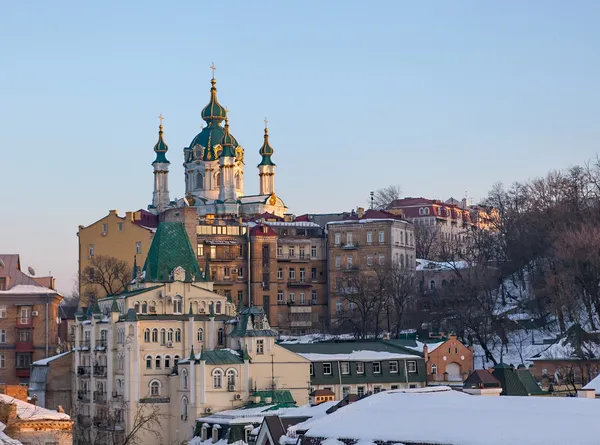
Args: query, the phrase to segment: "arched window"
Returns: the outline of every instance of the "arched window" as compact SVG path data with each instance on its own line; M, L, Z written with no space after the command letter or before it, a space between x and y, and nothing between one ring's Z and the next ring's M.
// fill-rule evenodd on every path
M215 176L216 182L215 180L217 187L220 187L221 183L221 175L218 173L217 172Z
M156 313L156 307L155 302L151 301L149 304L149 312L152 314Z
M147 312L147 302L145 301L143 302L142 303L141 310L142 314L146 314Z
M152 342L158 342L158 329L154 328L152 331Z
M222 388L222 382L223 372L219 369L217 369L213 371L213 387L214 389L218 389Z
M177 365L179 360L180 360L180 357L177 355L175 355L174 358L174 365Z
M140 306L139 302L135 302L134 307L134 309L136 313L140 313Z
M424 208L424 215L429 215L430 211L429 212L429 208Z
M424 213L424 208L419 208L419 215L423 215Z
M146 342L150 342L150 329L145 329L144 332L144 341Z
M204 300L201 305L200 312L202 313L206 313L206 303Z
M149 355L147 355L145 361L146 359L146 369L152 369L152 357Z
M172 328L171 327L168 331L167 336L167 341L169 342L173 342L173 334L174 332Z
M187 389L188 387L188 374L186 369L183 369L182 372L182 381L183 389Z
M166 342L166 331L163 327L160 332L160 341L161 345L164 345Z
M187 397L184 396L182 399L181 404L181 412L182 418L183 420L187 420L188 412L188 401Z
M173 313L177 314L181 314L182 312L182 297L180 296L175 296L173 299Z
M435 375L437 374L437 366L436 364L432 364L431 371L432 374Z
M179 328L177 328L175 332L175 342L181 342L181 329Z
M164 363L165 369L169 369L171 366L171 357L168 355L166 355L164 359Z
M224 332L223 328L219 328L218 331L218 343L219 345L223 345L224 343Z
M160 355L157 355L155 358L155 369L161 369L162 361L162 359Z
M222 313L221 312L222 305L220 301L217 301L216 306L215 312L218 314Z
M153 380L150 384L150 394L153 398L154 397L160 396L161 388L160 382L156 380Z
M229 369L226 374L227 378L227 381L228 389L232 389L235 388L236 382L236 371L233 369Z
M431 280L429 284L430 291L431 290L435 290L436 288L436 284L434 280Z
M203 340L203 329L201 328L199 328L197 332L197 338L198 342L202 342Z
M204 175L203 177L202 173L198 172L196 175L196 179L195 188L198 189L203 189L204 187Z

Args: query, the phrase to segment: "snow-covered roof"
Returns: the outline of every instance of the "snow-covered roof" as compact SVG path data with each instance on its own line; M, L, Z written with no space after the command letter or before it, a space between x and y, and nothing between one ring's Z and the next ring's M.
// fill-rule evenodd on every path
M41 286L29 285L17 285L8 290L4 290L0 291L0 295L5 294L54 294L61 295L57 291L52 289Z
M6 427L5 423L0 422L0 444L5 445L24 445L19 441L11 438L3 432Z
M69 415L57 411L51 410L25 402L10 396L4 394L0 394L0 402L7 404L15 404L17 408L17 417L21 420L26 420L30 421L37 420L69 420L71 419Z
M418 341L416 341L417 346L404 346L407 348L423 353L423 349L426 344L427 346L429 354L430 353L434 351L445 343L447 341L443 341L432 343L425 343Z
M44 359L38 360L32 363L32 366L48 366L50 362L69 354L73 351L67 351L60 354L55 355Z
M583 389L592 389L595 391L596 395L600 395L600 374L583 387Z
M435 270L439 271L446 270L451 271L449 270L465 269L469 267L469 263L465 261L439 262L422 259L416 259L416 271Z
M293 221L289 222L281 221L265 221L265 224L270 226L277 227L304 227L317 228L321 228L321 226L313 222L303 221Z
M308 353L298 352L299 355L312 362L335 361L376 361L383 360L406 359L418 359L422 357L416 355L397 353L393 353L382 351L359 350L348 354L334 354Z
M401 219L389 218L365 218L361 219L348 219L344 220L334 221L327 222L327 226L337 224L365 224L370 223L391 222L395 222L403 224L411 224L409 221Z
M444 387L387 391L364 398L314 422L306 434L307 437L339 439L355 439L361 441L388 441L397 442L436 443L451 445L504 445L509 444L532 445L564 445L568 444L589 445L598 444L597 419L600 414L600 403L593 399L552 397L490 397L472 396ZM561 425L569 425L569 428L554 428L548 426L548 419L560 419Z

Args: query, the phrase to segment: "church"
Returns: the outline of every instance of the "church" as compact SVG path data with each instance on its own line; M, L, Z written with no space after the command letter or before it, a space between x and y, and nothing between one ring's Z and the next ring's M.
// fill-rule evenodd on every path
M274 151L269 141L268 128L265 124L263 143L259 150L261 161L258 165L259 195L244 195L244 149L231 133L228 116L228 109L219 104L213 66L209 103L202 110L201 115L206 124L192 140L189 146L183 149L183 164L185 171L185 198L174 201L170 201L168 184L169 162L167 158L168 147L164 140L162 121L159 127L158 141L154 147L156 158L152 164L154 168L154 188L152 204L147 207L150 212L157 214L171 208L184 207L195 207L199 216L214 217L244 217L269 213L282 217L288 210L283 201L275 193L275 164L272 159Z

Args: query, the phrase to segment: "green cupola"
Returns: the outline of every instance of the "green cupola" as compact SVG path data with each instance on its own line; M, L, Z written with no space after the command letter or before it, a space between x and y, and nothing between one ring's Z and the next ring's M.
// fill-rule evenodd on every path
M271 158L274 152L274 151L269 142L269 136L268 129L269 128L265 127L264 134L264 141L262 146L259 151L259 154L263 157L259 165L275 166Z
M168 147L164 140L163 135L162 114L160 117L159 134L158 141L154 147L154 151L156 154L156 160L151 164L162 163L171 163L166 159L166 154L168 150Z
M220 144L222 148L221 157L236 157L235 150L235 145L237 145L235 139L231 135L229 131L229 127L228 118L225 118L224 134Z
M217 98L216 79L213 77L211 80L211 95L209 103L204 108L201 113L202 119L210 125L212 123L219 123L226 118L226 109L219 103Z

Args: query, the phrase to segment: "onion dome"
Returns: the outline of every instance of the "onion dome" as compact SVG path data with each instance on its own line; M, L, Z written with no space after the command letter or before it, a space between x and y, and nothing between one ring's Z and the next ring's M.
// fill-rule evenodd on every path
M219 123L226 118L226 110L223 106L219 104L217 97L216 79L212 78L211 81L211 97L208 105L204 107L201 114L203 119L208 123L214 122Z
M158 141L154 147L154 151L156 154L156 158L153 164L158 163L171 163L166 159L166 154L168 150L168 147L163 138L162 114L160 118L162 123L159 126L159 136Z
M270 146L269 139L268 129L269 128L265 127L264 133L264 141L262 146L259 151L259 154L263 157L259 165L275 166L276 164L272 163L271 157L274 152L273 148Z
M224 132L223 137L220 144L222 148L221 157L231 157L236 158L235 149L236 141L230 133L229 130L228 117L225 120Z

